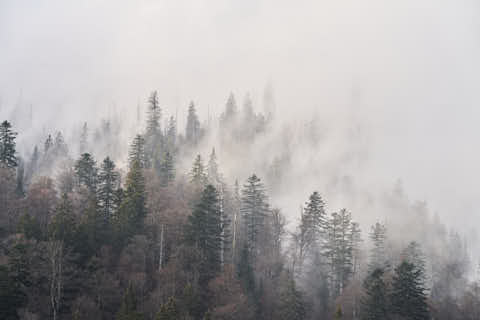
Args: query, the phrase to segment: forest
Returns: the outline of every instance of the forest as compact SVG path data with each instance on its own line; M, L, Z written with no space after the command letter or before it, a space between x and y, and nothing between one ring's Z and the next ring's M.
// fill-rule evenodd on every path
M165 118L155 90L146 100L146 114L129 141L123 139L125 126L115 114L96 124L84 122L70 133L51 128L36 136L37 142L20 146L16 141L21 134L13 121L2 121L0 132L0 319L146 319L158 320L189 319L279 319L289 320L318 319L480 319L480 283L476 273L477 265L464 237L441 222L439 217L431 214L420 204L410 202L398 188L389 194L385 204L393 213L388 221L379 217L373 225L361 225L347 207L332 212L322 190L311 190L298 211L287 215L283 208L272 205L270 198L281 189L288 189L283 179L292 165L287 152L269 162L260 170L242 168L251 173L244 178L232 176L228 166L223 167L218 150L228 150L232 157L253 152L249 146L269 135L276 120L271 94L265 94L265 113L257 112L248 94L240 105L231 93L220 116L199 120L195 104L190 102L184 128L177 128L177 117ZM306 139L320 143L315 130L306 133Z

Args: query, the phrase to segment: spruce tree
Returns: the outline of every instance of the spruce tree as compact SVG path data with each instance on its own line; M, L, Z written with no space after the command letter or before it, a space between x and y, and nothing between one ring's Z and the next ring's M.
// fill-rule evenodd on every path
M393 277L391 298L392 312L394 314L408 319L417 320L426 320L430 319L429 311L425 291L422 272L414 264L404 260L395 270L395 273Z
M45 155L50 152L51 149L53 145L53 140L50 134L49 134L44 144L44 153Z
M145 202L146 201L145 186L145 180L140 165L138 161L134 161L131 165L131 167L127 176L126 189L124 193L122 202L118 210L117 227L121 237L128 237L143 230L143 220L147 213Z
M188 143L195 145L197 144L200 138L200 122L196 113L195 105L194 105L193 101L189 104L187 120L186 129L186 133L185 137Z
M146 168L148 167L147 158L145 152L145 140L142 136L142 135L137 134L134 139L131 145L130 144L129 157L129 162L130 166L131 166L133 162L138 162L141 168Z
M176 150L177 129L177 125L176 120L172 115L169 120L167 129L166 133L166 137L167 149L171 154L174 154Z
M207 182L207 176L205 172L205 167L201 156L199 153L195 159L190 174L191 181L195 186L199 187L203 187Z
M383 320L388 319L388 299L387 288L383 278L384 276L384 270L379 268L374 270L368 275L363 284L364 296L361 302L361 320Z
M119 174L115 170L115 166L114 162L108 157L104 159L104 160L101 166L98 177L98 189L97 196L100 212L101 210L105 222L108 222L112 217L116 208L116 189L119 182Z
M212 185L217 185L221 183L220 180L219 172L218 168L217 157L215 152L215 148L213 148L211 153L210 156L207 168L207 175L209 183L214 184Z
M294 277L289 275L286 281L286 287L281 294L280 298L279 319L286 320L302 320L306 318L306 309L302 294L296 287Z
M175 298L171 297L170 297L166 303L162 304L159 311L156 316L155 320L176 320L180 318L180 314Z
M137 310L137 300L132 284L127 289L124 295L121 307L117 314L116 319L119 320L140 320L144 319L143 315Z
M90 191L93 196L96 192L97 182L98 168L96 167L96 163L93 157L89 153L85 153L81 155L80 159L76 161L74 168L79 184L84 186Z
M58 206L56 207L54 216L49 226L49 231L50 239L55 240L64 241L68 247L68 245L74 245L75 236L76 230L76 224L75 217L73 213L73 205L65 192L62 197Z
M54 143L53 146L53 155L57 158L63 158L68 156L68 147L61 132L58 132L55 137Z
M218 191L211 185L207 185L201 195L200 199L194 208L188 220L186 238L191 245L198 249L203 259L201 280L205 285L211 279L220 271L220 255L222 239L222 235L221 214L219 206Z
M160 124L161 114L161 110L159 104L157 91L153 91L148 100L147 119L145 138L145 153L147 161L145 164L149 167L157 159L160 153L160 149L162 142L162 135Z
M242 215L245 224L244 228L246 235L246 240L252 260L255 261L256 256L260 253L259 251L261 246L260 243L265 236L264 231L265 222L269 209L268 201L264 185L254 173L247 181L242 190L242 202L240 211Z
M169 185L169 183L175 180L175 165L174 160L172 154L168 151L167 151L164 156L161 163L159 171L160 175L161 185L165 187Z
M369 236L373 246L372 250L371 248L370 260L368 268L371 271L377 268L382 268L382 269L390 267L386 255L386 227L378 222L371 228Z
M15 154L16 152L16 144L15 140L17 133L12 131L12 125L7 121L3 121L0 126L0 165L4 166L8 168L13 168L17 166L18 162Z

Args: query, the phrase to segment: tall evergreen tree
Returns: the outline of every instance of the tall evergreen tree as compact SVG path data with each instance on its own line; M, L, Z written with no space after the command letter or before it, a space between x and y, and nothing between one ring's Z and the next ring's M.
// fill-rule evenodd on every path
M194 161L190 174L191 181L195 186L199 187L203 187L207 182L207 176L205 170L205 166L204 166L202 158L200 154L198 154Z
M383 279L384 275L384 271L381 269L376 269L368 275L363 284L364 291L365 295L361 302L362 309L361 310L361 320L384 320L389 319L388 312L388 297L387 288L385 283Z
M145 138L145 153L147 161L146 165L150 166L157 159L161 153L159 149L161 148L162 140L162 134L160 124L161 114L161 110L159 104L157 91L153 91L148 100L147 119Z
M66 245L74 245L75 236L76 230L76 222L75 217L73 211L73 206L68 196L64 193L57 207L56 207L54 216L49 226L50 239L60 241L64 241Z
M425 293L425 289L422 277L422 272L416 268L414 264L404 260L395 270L395 273L393 277L391 299L392 309L392 313L405 318L405 319L420 320L426 320L430 319L429 311L427 303L427 298Z
M56 134L53 146L53 153L55 157L60 158L67 157L68 153L68 147L61 132L60 131Z
M245 224L246 240L250 253L252 257L252 261L255 261L255 257L260 253L260 243L265 236L264 231L265 222L269 209L268 201L264 185L254 173L247 181L242 190L242 202L240 210Z
M188 143L195 145L197 144L200 138L200 122L196 113L195 105L194 105L193 101L189 104L187 120L186 129L186 133L185 137Z
M50 151L53 146L53 140L50 134L49 134L44 144L44 152L45 156L49 151L50 153Z
M142 135L137 134L134 139L131 145L130 144L129 157L129 162L130 166L131 166L133 162L138 162L141 168L145 168L148 167L148 162L147 157L145 151L145 140L142 136Z
M143 230L143 220L147 213L145 201L146 201L145 186L145 180L140 165L138 161L134 161L127 176L126 187L122 202L118 210L118 217L117 226L122 237L128 237Z
M371 271L377 268L381 268L383 269L387 267L389 263L387 259L386 252L386 227L378 222L371 228L369 236L373 246L371 250L369 266L369 270Z
M220 183L220 179L218 167L217 158L215 151L215 148L213 148L211 153L210 156L207 168L207 175L209 183L214 184L212 185L217 185Z
M172 155L168 150L164 155L159 171L160 175L161 185L164 186L168 186L169 183L175 180L175 163Z
M137 309L137 300L132 284L127 289L124 295L121 307L117 314L116 319L119 320L140 320L144 319L143 315Z
M85 186L93 195L96 193L98 169L96 166L96 163L93 157L89 153L85 153L81 155L80 159L76 161L74 168L79 184Z
M177 125L176 120L172 115L169 120L167 129L166 133L166 137L167 149L171 154L174 154L176 150L177 130Z
M3 121L0 126L0 165L10 168L16 167L18 163L15 153L16 153L16 144L15 140L17 133L12 131L12 125L7 121Z
M201 195L200 199L189 217L186 237L189 242L198 249L203 259L201 278L205 277L204 285L220 271L221 263L220 256L221 252L222 235L221 214L219 206L218 191L211 185L207 185Z
M296 287L294 277L289 275L286 281L285 288L281 294L280 298L279 319L288 320L302 320L306 318L306 307L303 298L302 294Z
M104 159L104 160L101 166L98 177L98 190L97 197L99 206L106 223L110 220L114 214L116 202L116 191L119 181L119 174L115 170L115 165L113 161L108 157Z

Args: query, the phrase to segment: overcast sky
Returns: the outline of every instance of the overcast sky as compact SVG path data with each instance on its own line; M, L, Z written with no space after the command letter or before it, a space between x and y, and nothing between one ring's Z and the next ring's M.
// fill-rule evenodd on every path
M81 119L106 115L111 106L134 113L139 102L143 104L150 90L157 89L167 113L185 112L189 99L197 102L201 116L205 117L208 111L218 114L231 90L241 97L248 91L259 103L263 87L270 80L274 85L279 118L286 121L292 117L307 118L314 113L340 126L352 116L362 122L369 135L368 159L361 174L377 178L390 185L400 177L411 198L428 201L430 208L458 225L463 218L470 225L479 223L480 175L480 108L480 2L473 0L322 0L316 1L256 0L85 0L81 1L49 0L0 0L0 119L8 118L11 110L21 97L23 103L32 104L36 122L77 124ZM358 99L352 104L352 90Z

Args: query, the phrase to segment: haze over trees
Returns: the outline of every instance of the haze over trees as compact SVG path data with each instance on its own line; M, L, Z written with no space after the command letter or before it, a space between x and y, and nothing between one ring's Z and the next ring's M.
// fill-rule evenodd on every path
M392 193L386 201L400 213L387 222L380 217L372 226L359 224L360 213L344 208L332 208L321 190L311 190L297 212L287 214L272 201L272 193L289 186L284 179L294 164L286 142L283 152L262 168L241 168L249 173L242 177L233 176L217 150L225 148L237 155L243 153L256 158L249 146L269 133L275 121L275 105L271 88L265 92L265 114L257 112L250 96L246 96L240 108L233 92L228 96L223 113L214 121L201 122L194 102L186 106L185 129L178 128L176 117L163 117L159 94L155 90L146 101L147 112L144 128L125 142L116 133L126 129L121 122L105 119L98 128L79 120L79 130L72 134L48 127L41 142L21 147L31 152L24 155L17 151L17 129L8 121L3 121L0 130L0 319L283 319L287 320L330 319L478 319L480 314L480 282L471 275L475 267L467 243L453 230L448 233L438 218L429 216L421 205L412 205L398 192ZM316 135L310 131L303 138L316 140ZM239 161L230 165L244 167Z

